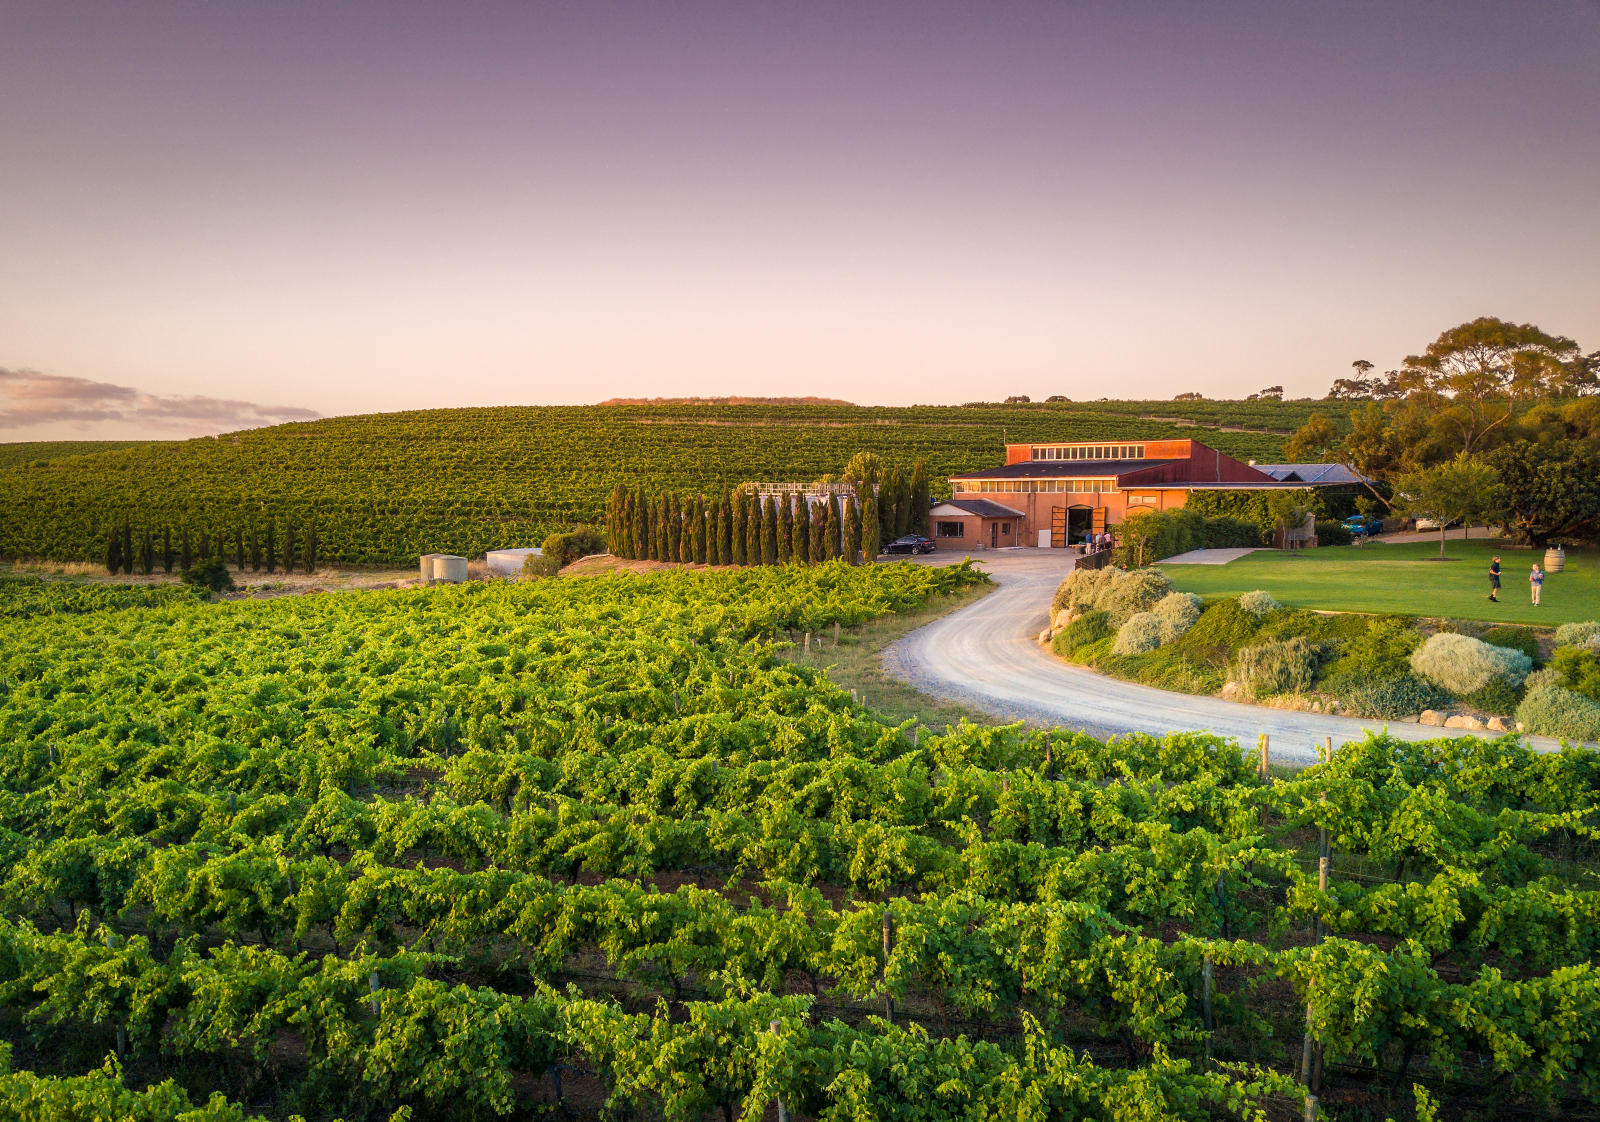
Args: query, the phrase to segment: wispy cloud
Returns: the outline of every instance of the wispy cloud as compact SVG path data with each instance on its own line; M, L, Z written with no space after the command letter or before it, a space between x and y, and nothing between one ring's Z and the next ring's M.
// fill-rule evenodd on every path
M133 387L32 371L0 368L0 430L63 424L85 430L112 423L135 425L155 432L214 433L317 418L317 411L296 407L266 406L248 402L200 395L166 396L145 393Z

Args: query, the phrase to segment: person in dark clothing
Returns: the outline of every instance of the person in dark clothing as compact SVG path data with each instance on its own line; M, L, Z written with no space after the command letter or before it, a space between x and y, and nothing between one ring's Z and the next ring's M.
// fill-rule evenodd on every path
M1498 602L1498 593L1501 587L1501 569L1500 560L1497 556L1492 559L1489 574L1491 589L1488 599L1493 602Z

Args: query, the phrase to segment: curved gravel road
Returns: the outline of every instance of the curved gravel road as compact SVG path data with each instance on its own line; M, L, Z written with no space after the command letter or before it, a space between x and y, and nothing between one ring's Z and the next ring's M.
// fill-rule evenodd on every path
M1428 726L1282 710L1172 692L1108 677L1058 660L1036 641L1047 624L1050 599L1070 567L1067 556L1051 551L1020 549L986 552L980 559L1000 587L983 599L915 631L885 649L883 662L886 672L928 694L972 706L999 717L1082 729L1100 738L1130 732L1208 731L1239 739L1240 743L1252 747L1262 732L1270 735L1269 755L1274 762L1299 766L1317 761L1317 748L1331 735L1336 745L1387 727L1393 735L1413 740L1473 734ZM1559 744L1550 738L1529 737L1534 747L1554 749ZM952 563L947 556L928 563Z

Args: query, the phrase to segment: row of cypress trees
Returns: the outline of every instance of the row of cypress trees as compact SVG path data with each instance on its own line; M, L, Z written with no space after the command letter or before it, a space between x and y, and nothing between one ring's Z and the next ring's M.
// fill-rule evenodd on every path
M231 561L241 573L248 566L253 571L276 572L281 561L283 572L293 572L297 564L303 562L305 573L315 573L319 557L319 539L314 521L300 531L293 520L284 520L281 553L275 521L213 533L203 526L195 534L187 524L180 527L175 536L171 527L163 524L158 533L146 524L136 536L128 516L124 515L119 526L114 523L107 537L105 566L112 575L118 572L152 574L158 565L168 574L176 566L183 572L214 557L226 564Z
M875 496L831 495L814 502L794 493L762 496L724 487L719 494L682 496L670 491L652 493L618 484L607 503L607 533L612 554L626 558L715 565L816 564L842 558L851 563L875 560L879 549L880 522Z

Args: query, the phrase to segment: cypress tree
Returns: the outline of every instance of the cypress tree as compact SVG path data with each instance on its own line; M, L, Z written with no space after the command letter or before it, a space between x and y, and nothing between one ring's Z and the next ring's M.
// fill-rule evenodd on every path
M793 534L795 522L793 508L793 495L786 494L781 498L779 510L778 545L778 564L787 565L793 562Z
M135 570L136 558L130 518L125 513L122 530L122 566L125 573L132 575Z
M164 525L162 536L162 563L164 571L169 574L172 572L174 564L174 556L169 525Z
M928 519L930 508L930 495L928 475L925 459L919 459L915 464L910 487L910 499L911 511L909 532L928 537Z
M852 566L857 564L862 542L862 530L861 509L854 495L848 495L843 498L844 539L842 548L846 562Z
M641 486L635 489L633 504L633 559L643 559L647 556L648 540L648 516L645 508L646 498L643 487Z
M809 514L810 536L809 565L819 565L827 560L826 545L826 497L813 504Z
M236 527L235 534L235 561L237 570L242 573L245 568L246 559L245 552L244 533L242 527Z
M911 487L910 478L903 468L898 470L895 498L895 511L894 534L896 538L904 536L911 532Z
M120 527L113 524L108 537L105 558L105 564L109 574L114 576L119 572L122 562L122 540Z
M184 572L189 571L193 563L193 554L191 546L190 527L186 524L181 528L180 539L180 570Z
M722 534L720 501L713 497L707 510L707 531L708 535L707 554L707 563L714 566L722 564L721 538Z
M896 536L894 532L895 520L895 498L897 493L900 470L898 465L893 465L885 471L882 483L875 495L875 505L878 512L880 529L879 534L880 543L890 541Z
M297 544L296 529L292 520L286 518L284 536L283 560L285 573L293 573L297 558Z
M139 555L139 565L143 573L148 576L154 571L155 563L153 541L150 530L147 525L142 531Z
M265 568L269 574L274 573L276 569L275 532L275 521L269 520L266 525L265 534Z
M827 499L828 507L826 516L824 545L825 557L829 560L839 559L842 554L842 541L841 536L842 528L841 515L838 496L830 494Z
M730 540L732 563L741 566L746 564L748 537L748 520L747 497L743 492L735 492L731 498L731 511L732 515Z
M619 513L619 538L613 550L620 558L631 559L633 554L632 515L631 495L624 495Z
M607 515L607 545L610 552L623 557L624 527L623 519L626 507L626 489L619 481L614 487L608 500Z
M732 492L724 485L720 500L720 511L719 550L723 565L735 564L734 544L733 546L735 525Z
M316 571L319 540L314 519L308 523L305 533L304 551L305 555L305 571L310 574Z
M202 563L210 559L211 553L210 538L209 533L206 529L202 528L200 532L198 552L198 560Z
M861 549L865 564L875 564L881 545L881 525L877 502L872 488L868 487L864 496L861 520Z
M806 565L811 564L811 532L810 503L806 494L802 493L796 497L796 507L794 517L793 544L793 559L797 564Z
M750 566L762 564L763 513L761 497L757 495L746 496L747 512L745 547L745 563Z
M779 548L780 518L776 501L773 497L769 496L764 500L762 546L762 560L764 565L774 565L779 563Z
M252 571L259 571L261 567L261 553L259 533L257 527L253 524L250 530L249 539L250 560Z
M707 561L707 544L708 538L706 522L706 502L703 494L695 497L691 500L693 535L693 561L704 565Z

